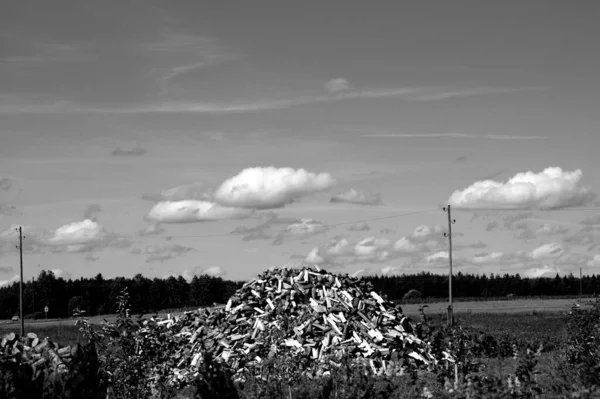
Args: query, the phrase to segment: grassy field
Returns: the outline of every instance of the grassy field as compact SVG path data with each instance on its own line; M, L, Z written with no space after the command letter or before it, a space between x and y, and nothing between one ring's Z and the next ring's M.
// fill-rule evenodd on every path
M549 343L549 347L555 347L563 338L563 314L573 302L566 300L548 300L544 301L516 300L509 303L504 301L492 302L479 302L463 303L456 307L455 318L458 324L499 337L509 337L522 341L530 341L537 339ZM74 344L80 342L81 338L75 324L77 319L68 319L58 320L50 320L26 321L25 326L26 332L34 332L42 337L48 337L57 342L64 344ZM446 321L446 304L429 304L425 311L434 323L443 325ZM20 333L20 323L0 323L0 334L5 334L11 332ZM418 311L419 305L404 305L403 309L405 313L416 321L420 321L420 316ZM104 318L112 322L116 319L116 315L89 317L90 323L99 326ZM167 313L158 313L163 317Z
M562 312L567 310L577 301L573 299L516 299L508 301L487 301L455 302L453 305L455 313L511 313L534 312ZM428 314L447 313L447 302L440 302L438 303L428 303L426 310ZM419 313L420 304L406 304L401 306L405 314L410 315L414 315Z

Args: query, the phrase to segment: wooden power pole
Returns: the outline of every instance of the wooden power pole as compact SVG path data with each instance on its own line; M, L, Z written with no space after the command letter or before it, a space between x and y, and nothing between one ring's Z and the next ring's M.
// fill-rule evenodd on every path
M582 267L580 267L580 299L582 295Z
M18 229L19 233L19 246L18 246L20 253L20 278L19 301L21 329L21 336L24 336L24 330L25 330L24 326L23 303L23 247L22 249L23 243L23 239L25 238L22 234L22 229L21 225Z
M452 219L451 214L451 206L449 205L443 209L448 215L448 232L443 234L449 239L449 297L448 316L447 320L448 326L453 326L454 322L453 313L453 304L452 281L452 231L451 226L456 223L456 220Z

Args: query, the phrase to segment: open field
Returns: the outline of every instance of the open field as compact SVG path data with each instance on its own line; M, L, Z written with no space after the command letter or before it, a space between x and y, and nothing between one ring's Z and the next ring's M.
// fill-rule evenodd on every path
M516 300L498 301L487 301L455 302L453 303L455 313L464 313L468 312L481 313L509 313L532 312L562 312L567 310L578 300L574 299L514 299ZM426 312L431 314L442 313L447 313L448 302L439 302L427 304ZM421 304L406 304L401 306L405 314L410 315L418 314Z
M487 301L455 302L454 307L455 313L475 313L498 314L525 313L540 312L563 312L568 310L576 301L575 299L516 299L508 301ZM70 319L28 320L25 321L25 326L28 331L31 329L50 329L51 327L72 326L76 321L75 317ZM440 302L436 303L428 303L425 309L426 313L430 315L445 315L447 311L447 302ZM406 315L414 317L419 315L419 308L423 305L419 304L406 304L401 306ZM91 324L100 325L104 319L111 321L116 320L116 315L104 315L102 316L94 316L87 319ZM21 328L19 322L4 321L0 321L0 331L5 330L12 330ZM162 317L166 317L168 312L164 311L157 313ZM169 312L174 315L181 314L182 311Z

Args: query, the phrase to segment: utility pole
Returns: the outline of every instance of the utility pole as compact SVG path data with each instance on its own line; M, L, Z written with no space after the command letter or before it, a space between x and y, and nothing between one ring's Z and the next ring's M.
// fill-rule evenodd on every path
M582 295L582 267L580 267L580 299Z
M452 219L451 214L451 206L449 205L443 208L444 212L447 212L448 216L448 232L443 234L449 239L449 297L448 316L447 320L448 326L452 327L454 323L453 312L453 304L452 281L452 231L451 226L456 223L456 220Z
M24 332L25 328L24 329L23 306L23 248L22 250L24 236L22 234L22 228L21 225L18 229L19 233L19 246L18 246L20 253L20 307L19 305L20 311L21 332L21 336L24 336Z

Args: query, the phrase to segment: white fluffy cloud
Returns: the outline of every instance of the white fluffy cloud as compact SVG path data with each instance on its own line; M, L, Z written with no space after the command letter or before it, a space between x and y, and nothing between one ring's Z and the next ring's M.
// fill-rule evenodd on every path
M438 263L442 261L448 261L449 259L449 252L447 251L439 251L435 253L427 256L426 255L425 261L428 263Z
M224 181L214 193L214 200L222 205L242 208L265 209L279 208L291 203L297 199L332 187L335 183L335 179L328 173L313 173L302 169L267 167L255 167L242 170L239 174Z
M383 203L380 195L362 192L352 188L347 191L334 195L330 200L331 203L344 203L358 205L366 205L373 206L382 205Z
M349 91L352 88L350 84L346 79L342 78L335 78L330 80L324 85L325 90L331 93L337 93Z
M205 193L203 183L198 182L182 185L163 190L159 193L155 194L144 194L142 198L152 201L171 201L194 200L208 200L209 196Z
M534 278L541 277L553 277L561 271L557 266L551 265L545 265L541 267L531 268L526 270L523 274L524 277Z
M209 275L207 276L219 277L224 275L227 273L219 266L214 266L206 268L200 267L196 267L189 269L184 269L181 273L177 273L171 272L163 277L168 278L172 276L176 278L180 276L184 278L187 282L191 282L192 279L196 276Z
M321 264L328 263L328 262L324 257L320 255L320 249L318 248L313 248L310 253L309 253L305 259L307 263L320 265Z
M561 244L555 243L550 243L548 244L544 244L536 248L531 251L530 256L533 259L537 259L558 258L564 254L565 250Z
M478 181L465 189L456 191L450 196L448 203L457 208L498 207L512 209L557 209L581 205L593 199L594 195L587 188L582 186L581 182L583 175L579 169L572 172L564 171L559 167L549 167L538 173L530 172L518 173L506 182L499 182L491 180Z
M370 256L374 254L380 250L387 247L390 243L390 239L382 238L369 237L362 240L355 245L354 251L357 256Z
M52 235L45 240L46 243L50 245L69 245L84 244L103 239L107 237L107 234L101 225L89 219L84 219L86 220L65 225L55 230Z
M416 245L411 242L408 238L404 237L400 239L394 244L394 250L398 252L409 253L413 253L418 251L419 250Z
M182 223L212 221L228 219L238 219L250 216L251 210L231 207L225 207L208 201L194 200L183 200L181 201L171 201L159 202L152 208L147 216L148 219L158 222L167 223Z
M586 264L590 267L600 267L600 254L597 254Z
M483 264L490 263L496 261L498 261L502 259L504 255L502 252L493 252L491 253L478 253L474 255L471 259L471 262L477 264Z
M131 246L129 240L120 237L113 233L107 232L101 224L86 218L85 220L64 225L54 230L49 231L36 229L29 226L23 226L23 232L27 239L23 243L23 250L27 252L41 253L45 250L49 250L53 252L68 252L73 253L88 252L97 249L109 247L124 248ZM17 226L12 226L0 235L0 244L5 244L11 242L18 238L18 231L14 230Z
M15 275L14 277L8 280L0 280L0 287L1 287L12 284L12 283L17 282L20 280L20 276L19 275Z
M381 273L384 275L390 275L395 273L400 270L398 269L400 268L390 266L386 266L381 269Z

